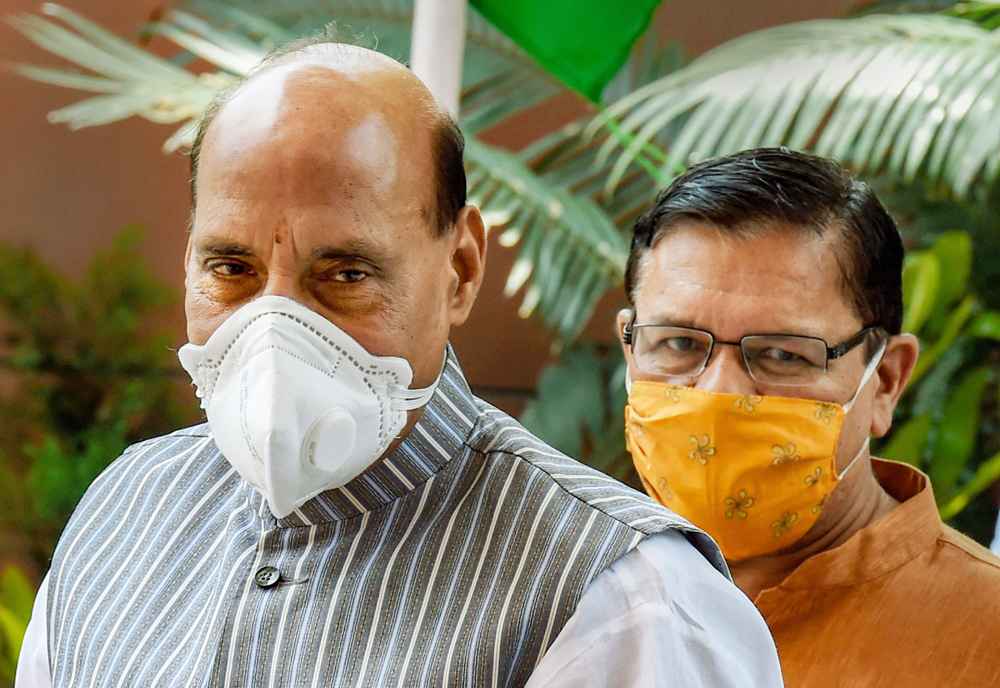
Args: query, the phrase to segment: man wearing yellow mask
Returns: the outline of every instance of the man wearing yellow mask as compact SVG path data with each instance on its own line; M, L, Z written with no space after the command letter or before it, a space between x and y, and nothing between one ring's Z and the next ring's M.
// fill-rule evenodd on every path
M787 686L893 686L998 685L1000 681L1000 559L940 521L927 477L912 467L871 458L868 437L884 435L918 357L918 339L902 332L902 247L895 225L870 189L825 159L781 149L762 149L711 160L689 169L660 194L653 209L637 221L625 278L626 293L633 308L621 311L617 322L629 368L625 435L638 472L650 494L716 538L739 587L757 604L775 637Z

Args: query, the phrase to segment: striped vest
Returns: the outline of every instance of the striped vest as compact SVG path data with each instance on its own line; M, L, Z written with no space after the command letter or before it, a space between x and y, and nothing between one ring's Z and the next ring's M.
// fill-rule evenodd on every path
M50 574L48 637L53 686L297 687L302 686L521 686L573 612L584 589L597 574L651 533L680 528L721 570L726 568L714 544L692 526L640 494L542 444L509 417L473 397L453 356L449 357L440 386L412 432L391 456L344 487L321 494L285 519L275 520L260 495L239 477L218 450L206 424L133 445L94 482L69 523L56 549Z

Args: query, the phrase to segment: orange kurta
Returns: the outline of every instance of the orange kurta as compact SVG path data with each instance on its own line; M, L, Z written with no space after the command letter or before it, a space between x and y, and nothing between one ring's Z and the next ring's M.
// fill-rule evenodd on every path
M810 558L778 586L762 591L754 601L775 637L787 688L849 687L872 686L909 688L943 686L1000 686L1000 558L940 521L926 475L907 465L873 459L873 469L881 485L902 504L840 546Z

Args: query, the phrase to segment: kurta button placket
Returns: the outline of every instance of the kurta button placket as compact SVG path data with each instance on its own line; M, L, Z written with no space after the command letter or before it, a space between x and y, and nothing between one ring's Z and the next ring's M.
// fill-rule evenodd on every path
M254 576L254 580L257 585L263 588L267 588L276 584L280 578L280 574L277 568L273 566L263 566L257 570Z

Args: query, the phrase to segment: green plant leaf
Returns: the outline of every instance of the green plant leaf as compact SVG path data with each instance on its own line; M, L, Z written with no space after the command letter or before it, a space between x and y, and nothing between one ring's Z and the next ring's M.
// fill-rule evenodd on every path
M1000 341L1000 313L993 311L987 311L976 316L970 324L967 331L971 335L982 338L986 338Z
M969 235L963 231L946 232L936 240L930 250L938 259L940 270L940 283L938 295L936 302L938 308L944 309L948 307L961 297L965 295L969 287L969 278L972 267L972 241Z
M27 620L22 619L9 609L0 603L0 632L3 636L5 648L8 654L7 659L16 666L16 662L20 651L27 625Z
M169 60L130 44L68 9L49 3L43 6L43 12L69 25L71 31L54 22L26 13L7 20L33 42L96 75L22 65L13 68L23 76L53 84L101 93L51 113L49 121L66 123L72 128L101 125L137 115L159 123L184 123L163 146L167 153L192 142L196 123L216 92L247 72L273 45L320 30L333 20L357 33L356 42L374 44L381 51L405 63L409 55L413 5L410 0L329 0L310 3L260 3L237 0L193 0L178 3L145 28L145 35L159 34L181 50ZM469 37L464 68L462 109L464 130L473 134L567 89L475 11L470 9L467 25ZM192 54L218 66L218 71L195 74L183 67ZM207 16L221 25L215 27L199 15Z
M906 255L904 262L903 277L903 289L904 315L902 327L904 332L918 332L933 311L937 300L941 281L941 265L936 254L929 252L916 252Z
M603 403L603 383L600 372L601 366L594 345L589 342L580 342L563 349L561 362L545 366L538 379L536 398L527 404L520 420L533 433L544 441L570 456L580 459L582 455L582 432L587 429L594 433L600 431L606 412Z
M887 460L902 462L920 468L923 463L923 456L927 446L928 436L933 424L930 414L923 414L909 419L906 424L895 432L886 446L881 450L880 455Z
M949 497L975 447L979 432L983 394L990 377L989 367L979 367L965 374L945 403L932 447L928 470L937 500L941 503Z
M618 101L608 109L623 131L633 137L627 147L610 138L602 152L607 155L623 147L606 180L609 192L617 187L624 171L648 142L657 140L677 159L685 163L748 148L783 145L837 158L861 175L885 174L909 182L920 176L964 198L974 186L987 189L1000 171L1000 112L993 105L1000 97L1000 36L973 23L943 15L873 15L841 20L816 20L774 27L739 37L702 55L687 66ZM604 126L595 118L592 128Z
M469 167L469 200L482 208L487 219L505 227L500 240L505 245L519 244L519 257L511 271L505 290L509 296L526 286L521 312L525 317L537 311L546 325L555 329L563 339L573 340L587 322L598 300L610 286L622 280L628 248L625 238L602 210L587 197L576 196L530 172L516 156L471 139L467 142L467 163Z
M941 335L935 343L922 351L908 383L908 388L913 386L936 364L938 360L956 340L977 305L977 300L975 296L970 294L960 302L948 319Z
M27 575L21 568L13 564L7 564L0 575L0 602L19 618L27 621L30 617L35 594L35 590Z
M979 466L974 476L964 485L947 501L939 507L940 517L945 521L949 520L961 512L973 498L994 484L1000 477L1000 453L998 453Z
M0 575L0 651L4 656L0 657L0 675L12 680L23 639L31 614L34 595L34 589L24 572L17 565L7 564Z
M953 381L960 369L966 362L969 356L968 338L960 335L937 360L934 366L922 377L916 386L906 388L914 390L912 405L909 411L914 415L930 414L934 418L939 417L950 390L954 387Z

